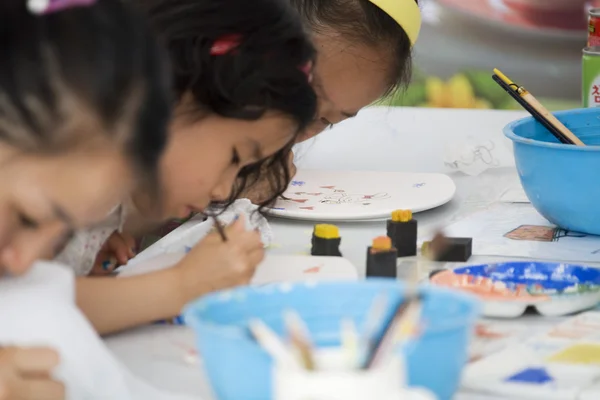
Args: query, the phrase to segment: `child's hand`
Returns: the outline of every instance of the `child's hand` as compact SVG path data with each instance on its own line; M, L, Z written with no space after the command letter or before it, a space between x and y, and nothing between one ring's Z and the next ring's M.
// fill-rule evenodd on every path
M256 268L264 257L264 248L258 231L245 231L245 219L242 215L237 221L224 229L228 240L224 243L218 233L211 233L195 246L176 267L179 271L184 299L185 303L209 292L247 284L254 274Z
M136 255L135 248L136 245L135 240L132 236L122 232L114 231L106 241L100 250L95 260L93 268L89 275L98 276L111 274L118 266L127 264L128 261Z
M52 379L52 370L59 364L59 357L54 351L43 348L0 348L0 400L65 400L65 389L63 384Z

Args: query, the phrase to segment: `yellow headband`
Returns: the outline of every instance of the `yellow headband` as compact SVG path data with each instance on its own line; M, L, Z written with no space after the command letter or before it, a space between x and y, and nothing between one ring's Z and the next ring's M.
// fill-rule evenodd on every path
M415 0L368 0L372 3L384 11L390 16L403 28L410 40L413 47L418 38L421 26L421 12Z

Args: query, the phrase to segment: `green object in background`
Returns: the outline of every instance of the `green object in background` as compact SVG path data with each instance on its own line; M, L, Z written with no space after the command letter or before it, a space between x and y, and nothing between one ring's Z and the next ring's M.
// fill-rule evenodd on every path
M600 52L597 48L593 47L584 49L584 52L582 62L582 71L583 75L582 86L583 107L596 107L600 106Z
M511 110L521 110L520 105L492 80L490 72L469 70L455 75L445 82L436 77L427 77L417 71L414 76L409 88L396 91L377 104L383 105L417 107L468 108ZM553 99L539 99L549 110L553 111L576 108L580 107L579 103L571 100Z

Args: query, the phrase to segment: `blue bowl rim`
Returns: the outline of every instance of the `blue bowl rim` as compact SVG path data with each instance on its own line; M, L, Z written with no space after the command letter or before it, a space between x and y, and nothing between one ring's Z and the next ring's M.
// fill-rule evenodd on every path
M593 152L600 151L600 145L595 145L577 146L559 143L554 143L541 141L525 138L515 134L514 129L527 123L535 123L535 120L531 115L511 122L504 127L503 131L505 136L514 142L538 147L549 148L567 151L589 151ZM586 114L592 114L597 113L600 118L600 108L579 108L581 109L576 109L561 111L553 113L556 117L573 114L575 112ZM548 135L552 135L549 132Z
M251 292L255 293L266 292L264 287L243 286L237 288L221 291L211 293L193 301L185 306L183 313L185 322L195 330L201 327L205 331L209 331L218 332L219 336L242 340L247 340L247 335L238 327L220 324L210 321L202 320L197 317L197 309L207 302L213 301L221 296L225 294L232 294L235 298L235 293L247 293ZM471 308L463 318L454 319L450 322L437 325L435 329L430 331L436 333L455 329L461 326L465 326L474 321L479 317L482 308L480 299L471 294L464 292L436 286L426 282L419 286L419 290L427 292L432 291L454 296ZM377 278L371 278L364 281L332 281L313 283L306 283L302 282L294 283L283 283L287 288L302 287L314 288L319 287L337 287L350 284L353 285L366 282L371 285L380 284L387 285L383 288L390 288L393 286L397 286L399 290L405 291L407 285L402 282L395 279Z

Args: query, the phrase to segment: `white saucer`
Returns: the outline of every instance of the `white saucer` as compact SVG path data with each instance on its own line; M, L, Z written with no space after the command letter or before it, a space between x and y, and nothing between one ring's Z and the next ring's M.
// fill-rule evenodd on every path
M285 199L280 199L268 212L274 216L293 219L328 221L351 220L368 220L386 218L396 209L409 209L414 213L439 207L452 199L456 190L454 182L447 176L442 174L364 171L345 171L299 170L284 195Z

